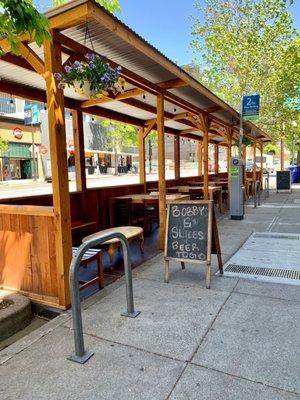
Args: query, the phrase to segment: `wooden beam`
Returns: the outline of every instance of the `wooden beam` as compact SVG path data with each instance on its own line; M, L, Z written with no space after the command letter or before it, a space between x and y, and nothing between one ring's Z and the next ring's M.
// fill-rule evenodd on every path
M198 176L202 176L203 174L203 143L202 141L198 141Z
M159 200L159 212L160 216L159 221L159 247L162 251L164 248L165 239L166 221L166 193L165 170L165 148L164 125L164 97L161 95L157 95L157 135L158 157L158 178Z
M146 160L145 153L145 145L144 128L142 127L140 128L139 129L138 137L139 139L139 176L140 184L143 184L144 188L144 192L146 192L146 177L145 158Z
M261 165L260 164L261 170L260 180L261 182L261 188L263 188L263 143L261 143L260 146L260 152L261 158L260 163Z
M73 134L74 146L75 167L76 181L76 187L77 191L86 192L86 183L85 164L84 141L84 132L83 119L83 115L81 111L72 111Z
M112 95L99 99L99 98L87 100L82 102L81 105L82 108L86 108L90 107L94 105L107 103L112 101L116 101L133 97L143 94L144 92L143 90L136 88L137 89L133 89L123 92L125 93L120 93L116 95Z
M212 113L220 111L223 111L224 109L223 107L219 106L213 106L215 107L211 107L204 110L204 111L208 113Z
M5 54L1 55L0 60L17 66L27 70L36 72L34 68L23 58L12 54L10 53Z
M146 138L151 131L152 130L154 129L157 124L157 120L156 119L152 121L150 122L152 123L147 124L144 126L143 135L144 139Z
M90 18L90 13L89 2L83 3L75 0L71 3L67 3L62 5L58 8L52 9L46 12L45 15L49 19L50 23L50 28L53 29L64 30L71 27L86 23Z
M210 125L210 122L207 116L200 115L202 128L204 133L203 140L203 153L204 173L204 177L203 181L204 185L204 199L207 200L209 199L209 194L208 189L209 185L208 156L208 133Z
M175 135L174 138L174 178L178 180L180 179L180 139L179 135Z
M218 174L219 172L219 146L220 145L216 144L214 146L214 170L215 174Z
M256 165L256 144L257 143L253 142L253 179L255 183L256 181L256 174L257 170Z
M164 89L169 89L183 87L188 86L186 82L179 78L177 78L167 81L158 83L159 86Z
M25 60L33 67L35 71L41 75L43 75L45 71L45 67L44 63L41 59L28 45L22 42L18 42L18 48L20 53Z
M47 40L44 44L45 74L47 93L47 101L51 163L53 196L53 204L55 213L57 217L57 230L55 234L56 247L59 296L59 303L61 306L68 307L70 303L69 286L68 279L70 262L72 255L71 223L70 206L70 199L68 181L68 174L66 144L66 140L63 91L57 87L57 82L52 74L55 72L60 72L62 68L61 53L61 44L55 41L51 42Z

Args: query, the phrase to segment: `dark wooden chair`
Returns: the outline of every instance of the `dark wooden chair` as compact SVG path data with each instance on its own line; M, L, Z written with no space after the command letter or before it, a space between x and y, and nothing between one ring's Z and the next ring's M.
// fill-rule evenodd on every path
M79 281L79 290L82 290L96 283L98 283L99 289L105 288L104 287L104 269L102 261L102 250L100 249L95 249L91 248L85 252L80 263L80 266L87 268L88 264L94 261L96 261L97 265L97 276L94 278L88 281ZM76 253L79 247L72 247L72 255L73 257Z
M190 199L193 200L203 200L204 198L204 194L203 190L199 189L190 188L189 191Z
M144 218L144 232L149 224L151 233L152 229L153 224L157 224L157 228L159 225L159 204L158 199L145 199L143 200Z
M175 194L179 192L178 189L179 188L167 188L167 193L170 194Z
M131 198L124 199L116 199L114 205L114 213L115 211L114 219L116 226L128 226L135 225L139 226L139 225L143 224L143 210L141 210L133 204Z

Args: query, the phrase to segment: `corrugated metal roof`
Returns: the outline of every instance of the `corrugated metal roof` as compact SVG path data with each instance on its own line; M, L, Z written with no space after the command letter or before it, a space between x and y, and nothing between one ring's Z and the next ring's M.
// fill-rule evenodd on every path
M189 86L173 88L168 91L185 100L194 106L203 110L217 106L223 106L226 110L211 114L216 116L226 124L232 124L234 116L236 119L239 114L197 81L128 27L114 16L106 12L102 7L90 0L74 0L50 10L45 14L51 19L81 5L90 4L98 8L115 24L126 29L130 35L141 41L149 49L156 52L159 62L155 57L151 57L132 44L130 40L124 40L118 33L113 24L108 28L101 20L94 20L63 30L62 34L108 58L118 64L155 84L175 79L180 75L181 79L188 78ZM146 96L138 96L134 98L145 105L144 109L135 107L124 100L120 102L112 101L97 106L103 109L115 111L121 114L132 116L142 120L154 119L155 114L152 110L151 105L154 111L156 106L156 96L147 93ZM45 90L45 83L42 77L35 73L2 61L0 65L0 78L18 84L22 84L33 88ZM177 114L185 111L182 107L175 106L170 101L165 101L165 111L170 114ZM175 121L166 121L166 125L177 130L188 129L190 125ZM65 95L73 99L84 99L71 88L65 88ZM29 46L43 59L43 50L33 43ZM245 128L249 133L254 124L246 123ZM131 89L132 85L126 84L126 90ZM161 57L163 57L164 64L162 65ZM64 56L63 62L68 58ZM88 112L88 108L83 111Z

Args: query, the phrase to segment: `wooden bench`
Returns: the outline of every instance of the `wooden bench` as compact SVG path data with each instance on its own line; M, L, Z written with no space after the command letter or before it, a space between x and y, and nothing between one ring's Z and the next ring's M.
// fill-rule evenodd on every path
M139 239L140 243L140 250L142 255L144 253L143 248L144 241L143 228L134 226L122 226L120 227L112 228L102 231L102 233L110 233L116 231L123 233L129 242L130 241L135 239ZM106 241L100 245L106 247L109 256L110 262L110 269L112 269L113 260L116 250L118 250L120 246L120 241L117 238ZM91 235L84 238L83 241L84 243L88 240L93 239L95 235Z
M89 263L95 261L96 261L97 265L97 276L91 280L82 282L81 280L79 283L79 290L82 290L98 282L99 288L101 290L104 286L104 270L102 260L102 250L100 249L88 249L84 254L80 263L80 266L82 266L86 268ZM78 249L78 247L72 247L72 255L73 257Z

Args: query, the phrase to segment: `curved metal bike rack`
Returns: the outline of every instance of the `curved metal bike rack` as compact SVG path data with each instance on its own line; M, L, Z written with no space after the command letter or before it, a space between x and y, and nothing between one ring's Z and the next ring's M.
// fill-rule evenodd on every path
M116 230L115 232L105 233L100 232L95 234L88 240L83 239L83 244L78 249L71 262L69 274L69 279L72 311L72 315L74 334L75 354L70 355L67 359L78 363L83 364L95 353L85 351L83 334L82 321L81 307L79 291L79 271L80 263L84 254L88 249L101 244L109 240L117 238L121 242L123 251L126 287L127 311L120 315L133 318L140 314L140 311L135 311L134 306L132 282L132 277L129 244L127 238L121 233Z

